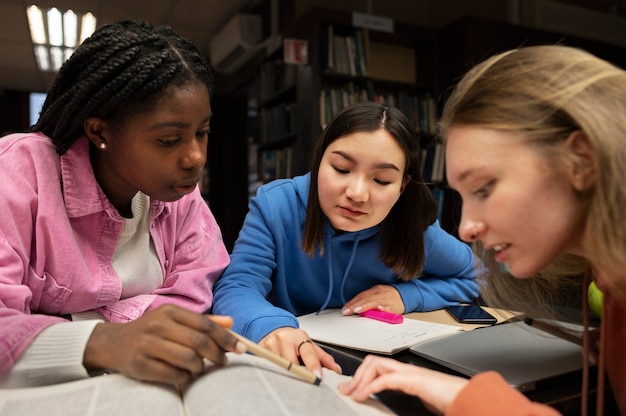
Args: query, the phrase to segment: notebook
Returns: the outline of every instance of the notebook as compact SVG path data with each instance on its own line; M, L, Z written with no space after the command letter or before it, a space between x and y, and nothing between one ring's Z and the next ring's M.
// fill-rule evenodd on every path
M467 376L490 370L497 371L512 386L523 392L534 390L542 382L561 375L580 373L583 363L582 354L580 346L549 334L518 321L456 333L421 343L410 348L410 352L451 369Z
M405 319L399 324L392 324L356 315L342 316L340 309L326 309L318 314L312 313L298 317L300 328L306 331L311 338L315 341L362 351L388 355L397 353L421 342L438 337L462 331L461 327L413 319Z

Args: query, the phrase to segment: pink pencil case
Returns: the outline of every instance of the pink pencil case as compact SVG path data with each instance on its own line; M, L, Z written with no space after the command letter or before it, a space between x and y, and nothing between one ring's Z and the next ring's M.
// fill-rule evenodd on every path
M368 318L373 319L392 324L399 324L403 322L403 317L402 315L389 312L382 310L372 309L361 313L358 315Z

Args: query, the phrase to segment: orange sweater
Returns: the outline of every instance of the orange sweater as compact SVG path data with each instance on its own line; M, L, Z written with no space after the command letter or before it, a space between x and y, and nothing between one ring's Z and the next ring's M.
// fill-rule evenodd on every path
M527 416L549 416L560 415L555 409L542 404L532 402L520 392L509 386L501 376L494 372L487 372L473 377L468 384L460 393L448 409L445 416L469 416L473 415L488 416L492 415ZM600 347L600 351L604 351L605 366L611 387L621 415L626 416L626 308L605 296L605 305L603 310L602 329L606 333L605 345Z

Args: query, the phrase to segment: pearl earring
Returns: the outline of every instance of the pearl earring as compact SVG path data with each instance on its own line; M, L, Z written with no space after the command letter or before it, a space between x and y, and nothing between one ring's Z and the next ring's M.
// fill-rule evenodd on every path
M104 150L104 148L105 150L107 146L106 143L102 142L99 145L100 149Z

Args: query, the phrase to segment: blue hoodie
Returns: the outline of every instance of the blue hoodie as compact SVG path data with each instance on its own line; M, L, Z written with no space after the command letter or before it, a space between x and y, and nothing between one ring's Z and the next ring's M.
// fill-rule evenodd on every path
M474 259L470 247L441 229L437 221L425 230L425 263L422 276L407 282L398 282L396 274L379 259L381 249L379 225L356 232L337 232L326 222L323 255L308 256L301 247L310 179L309 174L290 179L276 180L259 188L256 197L250 201L249 210L231 255L231 262L214 287L213 314L234 317L234 331L256 342L278 327L298 327L297 316L329 308L340 308L349 300L361 292L379 284L393 286L398 290L404 303L406 313L414 311L430 311L461 302L471 302L478 294L478 286L475 278Z

